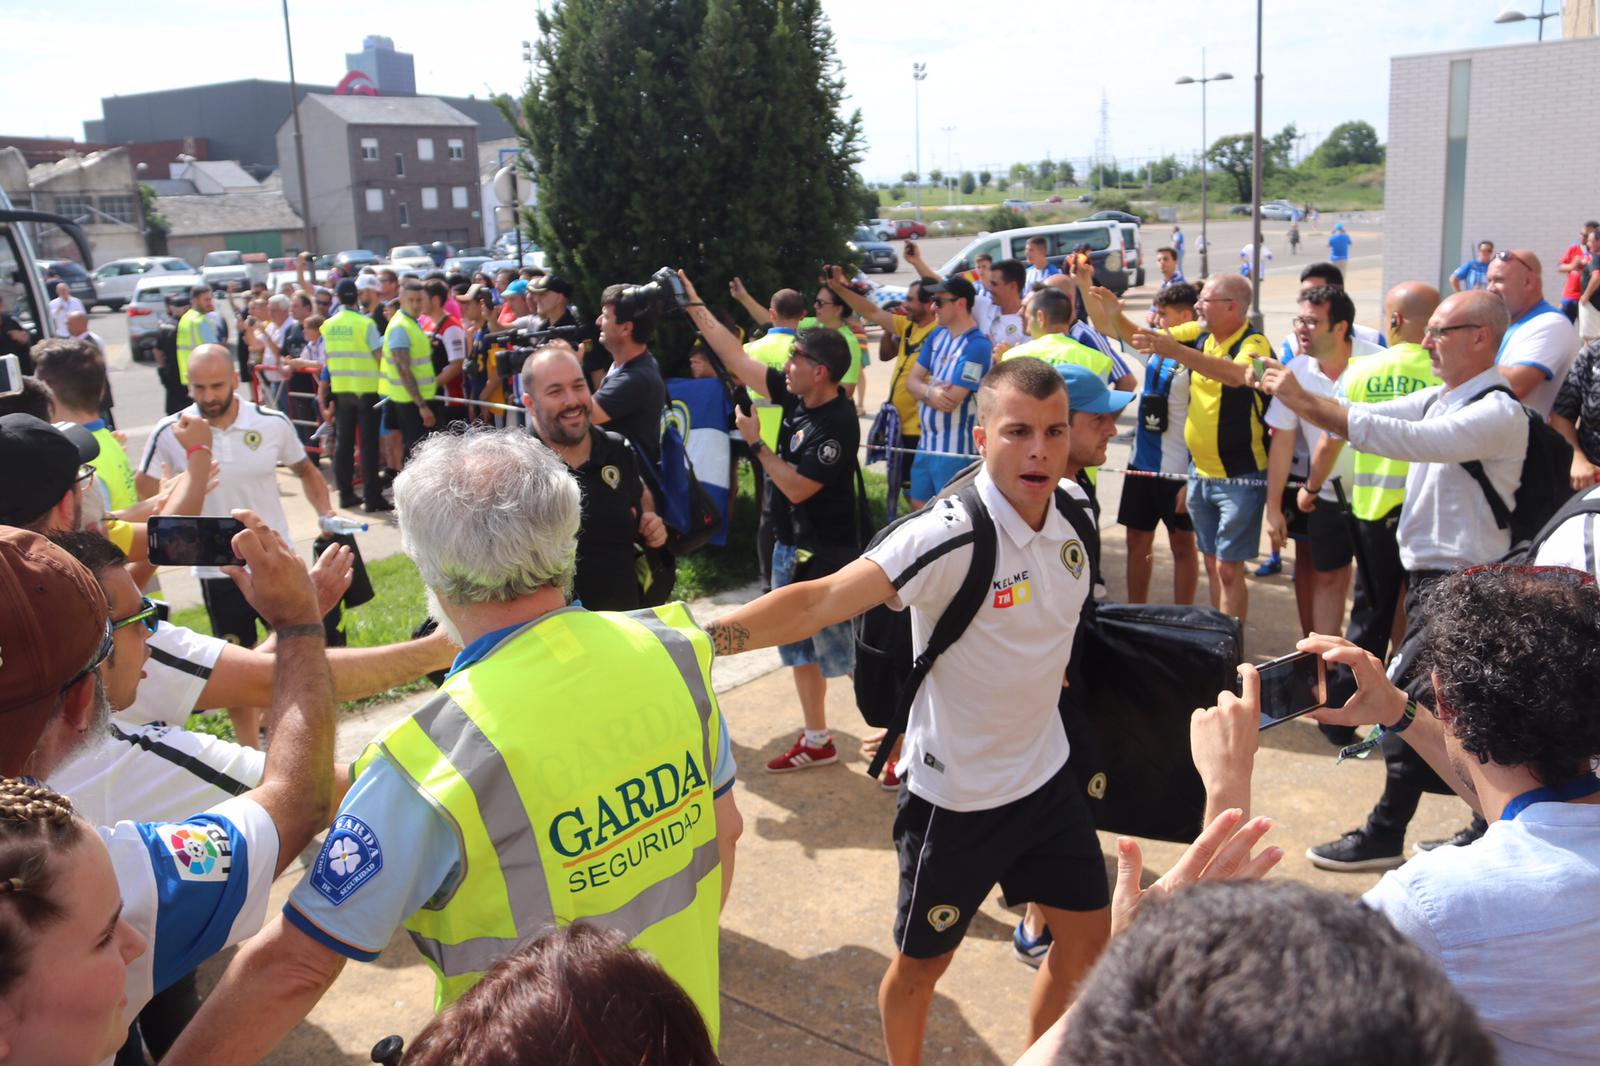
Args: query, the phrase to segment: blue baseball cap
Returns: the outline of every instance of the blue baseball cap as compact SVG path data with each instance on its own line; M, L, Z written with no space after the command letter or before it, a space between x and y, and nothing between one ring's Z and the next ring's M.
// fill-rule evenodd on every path
M529 283L525 280L519 278L509 283L504 291L504 295L508 296L515 295L521 296L526 294L529 288Z
M1135 398L1135 393L1115 391L1108 388L1104 379L1087 367L1074 364L1057 364L1055 368L1068 386L1070 410L1101 414L1114 414L1119 412Z

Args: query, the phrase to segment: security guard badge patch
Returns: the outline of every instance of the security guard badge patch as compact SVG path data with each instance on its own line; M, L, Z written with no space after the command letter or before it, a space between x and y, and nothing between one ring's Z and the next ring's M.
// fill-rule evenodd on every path
M374 832L361 818L341 813L336 818L310 873L311 886L335 906L340 905L383 868L382 848Z
M959 909L951 905L936 905L927 912L927 920L936 932L943 932L952 927L959 920L960 914Z
M1061 549L1061 560L1064 566L1072 575L1075 579L1081 577L1086 563L1086 554L1083 544L1077 539L1073 539L1066 542Z
M617 466L608 464L601 469L600 473L601 479L605 482L607 486L614 490L617 488L620 482L620 471Z

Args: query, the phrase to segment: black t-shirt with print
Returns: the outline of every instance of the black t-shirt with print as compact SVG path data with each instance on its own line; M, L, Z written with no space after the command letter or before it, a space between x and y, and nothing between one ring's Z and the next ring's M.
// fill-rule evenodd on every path
M795 506L774 484L771 488L771 516L777 541L791 545L799 543L801 534L795 519L796 510L804 516L801 525L809 524L818 545L860 546L855 503L855 476L860 425L853 401L842 392L815 408L807 408L787 389L782 370L767 369L768 396L783 409L777 455L794 466L799 474L823 485L812 497Z
M578 541L574 597L590 610L624 611L639 608L639 587L634 564L639 510L642 502L642 485L633 448L620 435L592 426L590 460L572 471L582 490L582 514Z
M647 351L628 362L611 369L592 398L608 416L607 428L622 434L641 448L653 463L659 463L661 420L667 399L667 389L659 367L653 355Z

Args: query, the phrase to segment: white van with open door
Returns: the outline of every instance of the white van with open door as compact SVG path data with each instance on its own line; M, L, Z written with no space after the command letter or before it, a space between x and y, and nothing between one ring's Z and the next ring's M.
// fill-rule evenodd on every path
M1096 283L1121 296L1129 286L1124 236L1119 223L1112 221L1091 221L1029 226L980 235L937 270L946 277L972 268L977 255L988 254L994 262L1009 258L1026 262L1026 245L1029 238L1038 236L1046 239L1048 260L1060 267L1067 256L1087 245L1094 269Z

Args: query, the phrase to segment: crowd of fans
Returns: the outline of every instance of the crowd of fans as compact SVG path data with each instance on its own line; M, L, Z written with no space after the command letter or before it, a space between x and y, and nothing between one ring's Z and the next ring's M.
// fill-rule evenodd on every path
M922 670L905 719L883 737L900 870L892 958L877 995L890 1062L918 1063L936 986L993 887L1029 909L1012 936L1018 957L1035 968L1024 1062L1570 1063L1594 1058L1600 730L1586 703L1587 663L1599 644L1600 342L1583 333L1600 235L1592 223L1562 261L1573 307L1548 305L1536 254L1488 247L1448 297L1410 280L1385 294L1382 329L1361 326L1340 262L1305 267L1291 334L1276 346L1249 321L1250 283L1233 272L1187 282L1177 227L1148 314L1136 323L1080 254L1052 263L1044 247L943 278L907 245L918 279L891 309L841 267L825 266L813 294L728 287L752 326L710 308L688 276L605 288L590 319L566 279L534 269L473 277L370 271L226 293L226 316L205 286L174 302L161 362L170 408L135 462L113 430L104 346L64 293L53 337L30 344L24 388L1 401L0 698L0 1048L15 1062L256 1062L312 1008L350 960L373 962L403 925L435 974L437 1014L403 1062L715 1063L720 1032L717 928L741 834L730 727L710 687L711 658L775 645L793 677L804 726L767 771L809 770L839 761L824 710L827 682L856 672L854 619L881 605L908 612ZM1190 750L1207 798L1201 833L1179 862L1150 885L1135 841L1119 838L1114 890L1069 752L1061 694L1082 620L1111 595L1099 579L1097 474L1123 409L1137 414L1116 517L1128 535L1127 601L1149 599L1157 525L1167 528L1177 604L1193 603L1204 569L1212 608L1243 623L1261 540L1292 551L1302 650L1327 663L1331 698L1312 715L1343 756L1382 749L1386 788L1363 826L1307 853L1319 868L1388 871L1360 903L1263 878L1282 857L1250 799L1262 697L1254 668L1190 721ZM660 317L679 307L699 334L689 370L728 389L728 425L759 478L764 595L702 627L652 583L653 564L681 532L667 518L684 443L663 430L669 386L651 346ZM349 545L330 540L309 567L294 551L276 480L287 467L320 517L394 511L437 629L384 648L342 648L338 614L357 572ZM197 569L213 636L171 625L151 596L150 518L231 515L238 566ZM334 705L442 670L440 691L346 765L333 761ZM1406 825L1425 790L1459 794L1471 824L1405 860ZM933 651L986 524L994 526L994 577L965 632ZM877 533L865 497L862 454L888 460L891 515L903 495L913 515ZM266 914L271 881L323 830L325 840L277 917ZM872 325L890 396L863 432ZM244 941L204 1006L194 996L194 968ZM183 729L190 712L227 709L238 744Z

